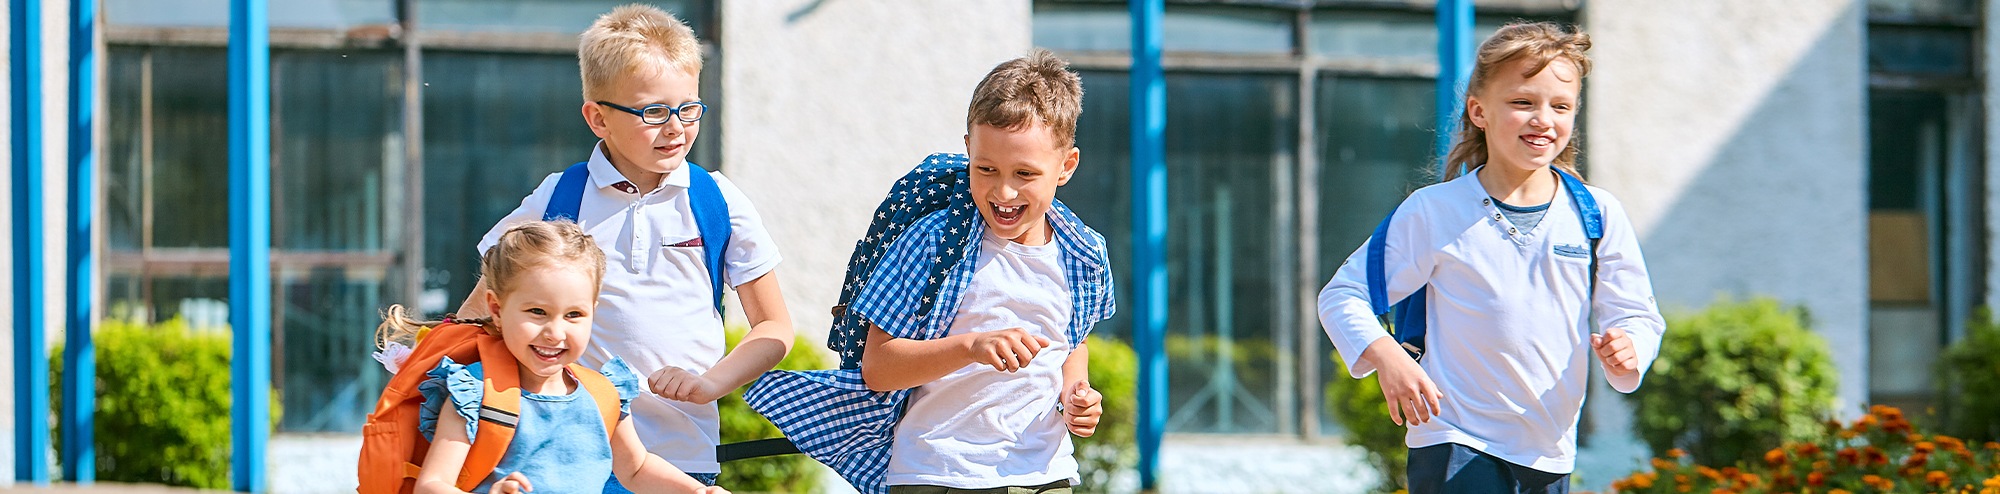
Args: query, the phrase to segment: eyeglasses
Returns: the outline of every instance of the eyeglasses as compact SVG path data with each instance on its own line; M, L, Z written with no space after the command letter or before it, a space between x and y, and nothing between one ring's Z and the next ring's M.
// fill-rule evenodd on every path
M700 102L690 102L674 107L663 104L654 104L635 109L604 101L597 101L596 103L638 116L648 125L660 125L666 123L670 118L677 119L684 123L693 123L699 121L705 114L706 106Z

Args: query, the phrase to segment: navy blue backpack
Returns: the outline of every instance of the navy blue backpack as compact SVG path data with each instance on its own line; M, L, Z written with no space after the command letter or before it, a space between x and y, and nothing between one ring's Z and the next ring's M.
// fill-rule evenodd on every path
M1421 359L1425 348L1427 287L1418 289L1403 300L1392 302L1387 294L1386 270L1384 266L1385 238L1390 222L1394 217L1393 211L1375 230L1367 244L1367 285L1372 310L1389 330L1397 343L1414 359ZM1553 169L1562 181L1580 217L1590 245L1590 268L1591 292L1595 290L1597 267L1597 246L1603 235L1603 215L1594 198L1581 181L1559 169Z
M841 356L841 369L858 369L868 332L868 321L846 310L849 303L862 292L875 268L894 242L910 225L929 213L950 208L969 212L951 220L961 223L949 227L937 250L939 256L930 269L930 279L920 300L919 315L927 315L935 305L935 297L949 269L965 257L977 211L968 193L968 158L961 154L938 153L932 155L897 181L875 211L866 234L857 242L846 271L838 304L831 309L834 321L829 333L827 347Z
M705 264L709 273L713 291L713 302L718 314L722 313L723 296L727 288L723 279L723 254L729 241L731 229L729 208L710 172L692 163L685 163L690 170L690 191L691 207L703 245ZM543 221L567 220L573 222L578 221L582 198L589 180L588 162L579 162L564 170L545 210Z

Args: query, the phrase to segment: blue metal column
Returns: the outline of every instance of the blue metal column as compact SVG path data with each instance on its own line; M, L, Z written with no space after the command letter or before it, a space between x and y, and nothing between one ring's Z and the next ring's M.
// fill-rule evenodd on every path
M1438 0L1436 15L1439 42L1438 49L1439 73L1436 82L1436 134L1434 148L1439 160L1440 179L1444 176L1447 164L1443 163L1453 144L1459 117L1465 106L1465 89L1477 44L1472 38L1473 0Z
M270 424L269 414L271 285L270 274L270 125L269 49L265 0L231 0L230 40L228 44L229 90L230 305L233 338L232 371L233 485L237 492L264 492L266 486L264 465Z
M1167 373L1163 342L1167 321L1168 278L1164 263L1164 244L1167 228L1167 173L1163 158L1166 105L1163 69L1161 65L1163 0L1130 0L1129 7L1132 27L1131 108L1131 155L1133 271L1136 284L1133 342L1139 360L1137 397L1140 489L1156 492L1159 450L1167 415Z
M64 479L87 486L94 482L94 423L95 365L93 335L95 324L93 317L95 268L93 226L95 197L94 110L97 81L95 39L96 0L71 0L69 37L70 59L69 69L68 156L69 191L67 206L68 237L66 316L61 418L63 438L61 456Z
M43 230L43 139L42 124L43 108L40 0L12 0L10 4L10 53L12 128L12 193L14 324L15 446L16 480L46 486L50 479L46 455L49 445L49 370L45 336Z

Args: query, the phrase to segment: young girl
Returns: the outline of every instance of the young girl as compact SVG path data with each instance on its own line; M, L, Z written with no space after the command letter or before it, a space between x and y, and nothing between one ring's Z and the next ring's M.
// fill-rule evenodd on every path
M1382 232L1381 277L1389 303L1424 288L1428 332L1421 363L1398 346L1371 309L1368 248L1357 249L1319 296L1321 323L1356 379L1378 371L1392 419L1408 428L1410 493L1566 492L1575 457L1575 436L1591 365L1600 365L1609 383L1621 393L1635 391L1656 353L1665 325L1658 313L1636 235L1617 200L1607 191L1564 179L1575 176L1576 149L1569 146L1580 101L1581 79L1590 68L1588 36L1547 22L1506 25L1480 46L1470 80L1457 143L1447 158L1445 181L1416 191L1400 205ZM1602 241L1587 239L1585 225L1601 217ZM1602 214L1579 214L1593 197Z
M642 447L626 408L640 387L638 374L620 359L609 360L600 371L618 393L620 412L615 430L607 431L597 403L570 368L590 341L592 317L604 268L604 254L573 222L533 222L508 230L482 260L482 273L490 290L484 301L493 317L445 322L482 325L488 334L498 335L516 364L504 368L484 362L462 365L444 357L419 388L426 397L418 428L432 441L414 485L416 493L460 493L454 482L459 477L478 426L494 426L480 421L484 372L518 372L521 394L513 436L498 465L473 492L509 493L600 493L611 476L641 492L724 494L726 490L704 486ZM398 306L392 307L380 331L385 340L409 344L423 327L441 323L411 321Z

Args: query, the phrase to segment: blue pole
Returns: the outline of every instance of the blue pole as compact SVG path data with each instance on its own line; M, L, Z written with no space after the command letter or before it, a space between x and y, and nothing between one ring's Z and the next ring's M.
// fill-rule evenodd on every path
M62 421L63 444L61 454L64 478L82 485L94 484L94 418L95 370L92 309L94 300L94 196L95 184L94 109L97 81L95 39L96 0L71 0L68 133L69 151L68 238L66 315Z
M1131 108L1131 165L1134 278L1136 282L1134 344L1139 361L1137 397L1140 489L1154 492L1158 487L1157 471L1160 447L1167 415L1167 376L1163 342L1167 321L1167 274L1164 264L1164 245L1167 229L1167 171L1163 160L1166 111L1164 73L1161 65L1163 0L1131 0L1129 6L1132 27Z
M1439 161L1440 179L1450 164L1444 163L1444 158L1449 152L1453 143L1460 114L1465 105L1465 88L1473 61L1475 43L1472 39L1473 0L1438 0L1436 15L1439 42L1438 49L1439 72L1436 82L1436 133L1434 149Z
M45 452L50 447L49 414L49 370L45 336L43 232L43 138L42 61L40 0L12 0L10 7L10 50L13 166L12 189L15 386L15 442L16 480L46 486L51 478Z
M266 487L264 463L270 426L269 410L271 293L269 253L270 247L270 124L269 49L265 0L231 0L230 40L228 46L229 84L230 306L234 342L232 368L233 485L236 492L263 492Z

